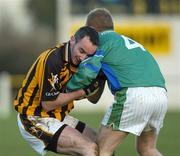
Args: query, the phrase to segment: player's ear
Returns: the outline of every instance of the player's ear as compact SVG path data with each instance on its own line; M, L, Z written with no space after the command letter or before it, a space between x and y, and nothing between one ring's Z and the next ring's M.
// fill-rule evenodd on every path
M71 44L75 44L75 37L73 36L71 36L70 40Z

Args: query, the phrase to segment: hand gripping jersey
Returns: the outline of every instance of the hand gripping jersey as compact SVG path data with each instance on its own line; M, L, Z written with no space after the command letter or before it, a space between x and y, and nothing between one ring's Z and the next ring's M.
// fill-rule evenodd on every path
M96 77L100 69L102 69L106 76L108 80L108 84L110 89L113 94L118 91L125 87L149 87L156 86L165 88L165 81L162 75L157 63L150 53L140 44L133 40L125 36L117 34L113 31L109 30L110 31L105 31L100 33L100 45L97 50L96 54L92 57L87 59L81 63L76 74L75 73L69 82L68 82L67 86L69 89L76 90L82 88L87 85L91 83L92 79Z
M22 85L14 101L14 106L17 112L21 114L29 116L52 117L62 120L64 119L65 115L69 113L73 107L73 103L69 103L69 104L63 107L47 112L44 111L41 104L41 101L50 101L55 100L60 93L63 92L64 87L67 82L70 78L72 73L74 73L76 68L71 66L70 61L70 50L69 43L64 43L63 45L55 47L56 48L50 49L49 49L41 54L35 62L30 69L28 73L23 81Z

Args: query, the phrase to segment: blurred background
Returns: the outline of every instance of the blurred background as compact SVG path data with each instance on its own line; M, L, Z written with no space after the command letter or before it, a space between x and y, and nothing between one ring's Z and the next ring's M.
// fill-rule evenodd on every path
M103 7L109 9L114 17L115 25L115 29L118 33L123 34L143 44L152 54L156 59L165 77L168 91L169 103L169 107L164 126L160 135L158 146L164 153L165 156L180 156L180 127L179 123L180 113L180 28L180 0L5 0L0 0L0 126L0 156L24 155L29 156L37 155L22 138L19 133L16 123L16 113L12 107L12 103L15 96L24 76L33 62L40 53L48 48L52 47L61 42L68 41L69 38L79 27L84 25L85 19L88 12L93 9L99 7ZM99 124L105 110L112 102L112 96L106 87L103 95L97 105L93 105L85 100L78 101L74 110L73 114L88 123L93 127L98 129ZM118 155L132 156L137 155L135 151L133 138L131 135L124 144L117 151ZM56 155L51 153L47 155Z

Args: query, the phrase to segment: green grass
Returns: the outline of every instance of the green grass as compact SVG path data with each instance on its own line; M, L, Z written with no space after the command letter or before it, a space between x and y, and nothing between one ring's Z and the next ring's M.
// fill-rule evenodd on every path
M10 118L5 120L0 119L0 156L37 156L36 152L34 152L25 140L24 141L18 130L16 119L16 113L13 112ZM180 126L179 122L180 116L180 112L168 112L165 119L164 126L160 133L158 141L158 149L162 152L164 156L180 156ZM117 149L116 154L118 156L137 156L134 145L135 140L133 135L129 135L122 145ZM76 113L73 115L86 122L92 127L98 129L99 124L101 119L103 115L102 113L82 114L78 114ZM47 156L57 156L56 154L52 153L48 153Z

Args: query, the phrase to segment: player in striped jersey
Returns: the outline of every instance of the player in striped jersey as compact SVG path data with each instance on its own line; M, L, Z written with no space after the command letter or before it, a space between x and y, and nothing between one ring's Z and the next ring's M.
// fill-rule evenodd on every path
M73 155L96 156L97 154L97 145L93 142L95 141L96 133L84 123L73 117L68 115L74 106L72 100L73 98L78 99L82 94L78 92L70 93L65 93L65 85L75 71L79 63L88 57L93 55L95 53L99 40L98 33L91 27L86 26L79 29L71 39L67 42L47 50L40 55L31 67L23 81L22 85L14 101L14 107L18 114L18 125L22 135L39 154L44 155L48 151Z
M92 79L96 77L100 69L102 69L107 78L109 88L114 96L114 100L105 115L102 121L98 138L99 156L111 156L113 152L119 144L121 144L128 134L131 133L137 136L136 145L137 151L140 156L162 156L156 147L156 142L160 129L163 125L163 121L167 110L167 95L164 78L157 63L153 57L142 45L131 39L123 35L117 34L114 30L113 20L109 11L105 9L100 9L91 10L87 17L86 25L94 27L99 32L100 45L97 50L96 54L92 57L82 62L79 66L78 71L67 84L68 88L72 90L77 90L89 84Z

